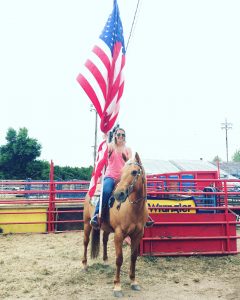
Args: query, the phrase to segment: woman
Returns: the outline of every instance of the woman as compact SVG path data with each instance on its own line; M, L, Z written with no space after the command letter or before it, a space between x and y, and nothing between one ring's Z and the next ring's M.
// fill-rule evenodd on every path
M121 128L117 128L115 132L113 141L108 145L108 161L106 171L104 177L103 187L102 202L102 219L106 220L106 216L108 211L108 202L114 188L115 184L120 178L122 169L126 161L132 157L132 149L126 146L126 137L125 130ZM99 228L98 213L99 215L99 200L96 206L94 215L90 222L91 225L95 228ZM151 227L155 222L149 217L147 223L146 221L145 227Z
M102 218L105 220L108 209L108 201L111 195L114 188L115 184L120 178L122 169L126 161L130 159L132 155L131 148L126 146L126 138L125 129L119 128L115 131L113 140L108 146L108 159L106 171L104 177L103 185L102 204ZM96 206L95 213L93 217L90 222L93 227L98 227L99 225L98 219L99 209L99 201Z

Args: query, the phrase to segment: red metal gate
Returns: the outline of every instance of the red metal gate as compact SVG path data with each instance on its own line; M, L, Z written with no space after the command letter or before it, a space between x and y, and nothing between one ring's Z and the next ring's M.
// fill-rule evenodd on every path
M228 254L235 254L239 253L237 249L237 239L238 239L236 227L239 223L240 201L240 180L223 180L217 179L217 173L209 176L208 172L201 172L200 177L198 172L181 172L172 174L159 174L148 178L148 204L151 216L155 222L153 228L146 228L140 247L140 255L166 256L171 255ZM182 179L185 173L194 175L186 179Z
M146 228L144 234L140 247L140 255L159 256L181 255L220 254L237 254L236 218L233 214L154 214L150 214L155 221L153 228Z

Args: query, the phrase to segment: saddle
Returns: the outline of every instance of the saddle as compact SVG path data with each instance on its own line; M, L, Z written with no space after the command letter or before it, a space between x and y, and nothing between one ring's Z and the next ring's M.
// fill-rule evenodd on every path
M100 199L101 191L101 184L98 184L96 188L96 190L93 197L91 199L91 201L90 199L92 205L96 207L97 204ZM113 206L115 199L113 196L114 195L111 195L108 201L108 208L111 208Z

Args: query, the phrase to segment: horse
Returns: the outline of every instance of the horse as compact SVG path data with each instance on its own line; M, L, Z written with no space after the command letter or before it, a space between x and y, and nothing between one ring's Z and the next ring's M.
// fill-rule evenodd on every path
M103 260L106 264L108 258L107 251L107 246L109 235L112 231L114 234L114 239L116 258L116 268L113 293L115 297L123 297L120 279L120 272L123 261L123 251L122 249L125 238L129 236L131 239L131 258L129 275L131 284L131 289L137 291L141 290L140 286L137 282L135 276L135 271L140 242L143 236L144 230L144 226L148 217L146 186L146 175L138 153L136 153L134 159L127 161L124 166L121 175L120 181L117 183L113 192L113 196L115 200L112 206L109 210L109 216L107 221L102 221L101 228L103 231ZM91 258L95 258L99 256L100 230L93 229L89 222L95 208L88 194L87 195L84 204L84 255L82 261L83 269L87 271L87 250L90 238L90 234L92 230L91 241Z

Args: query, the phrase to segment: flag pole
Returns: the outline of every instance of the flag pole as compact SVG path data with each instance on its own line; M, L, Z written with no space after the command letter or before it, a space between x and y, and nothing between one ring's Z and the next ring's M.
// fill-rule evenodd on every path
M99 201L99 221L101 227L102 219L102 201L103 189L104 181L105 169L102 175L101 182L101 191Z
M103 191L104 181L104 177L106 170L106 164L105 167L103 169L101 180L101 191L99 199L99 219L100 225L101 227L102 215L102 201ZM108 134L107 134L103 136L105 137L103 138L106 138L106 144L108 141ZM108 148L108 143L107 146Z

